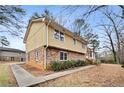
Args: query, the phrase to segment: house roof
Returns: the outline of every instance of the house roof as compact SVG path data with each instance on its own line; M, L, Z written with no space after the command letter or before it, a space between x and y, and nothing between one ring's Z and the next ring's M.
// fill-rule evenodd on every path
M62 48L53 46L51 46L49 44L48 48L60 49L63 50L73 52L85 55L85 53L80 52L71 50L69 49ZM46 47L46 46L47 45L43 46Z
M26 52L18 49L10 48L0 47L0 51L4 51L13 52L25 53Z
M25 44L29 33L29 32L31 25L33 22L39 22L40 21L45 23L48 24L49 22L50 20L50 22L49 26L55 29L61 31L59 32L64 32L64 34L66 34L72 37L73 38L74 38L79 41L83 43L87 44L87 41L83 38L79 36L77 36L72 32L66 28L54 21L47 18L38 18L36 19L30 20L28 25L26 33L24 38L24 42Z

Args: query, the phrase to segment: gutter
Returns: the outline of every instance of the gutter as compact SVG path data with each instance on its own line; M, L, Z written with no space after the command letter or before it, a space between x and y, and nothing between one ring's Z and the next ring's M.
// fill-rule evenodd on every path
M48 33L48 27L51 21L52 20L49 20L46 26L46 45L45 49L44 53L45 51L44 56L44 69L48 68L47 67L47 54L48 42L48 36L49 38Z

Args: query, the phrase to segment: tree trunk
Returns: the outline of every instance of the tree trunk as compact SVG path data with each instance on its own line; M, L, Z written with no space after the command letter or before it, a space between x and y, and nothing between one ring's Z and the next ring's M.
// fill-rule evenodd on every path
M118 50L117 49L118 54L117 55L118 59L117 63L120 64L120 60L121 62L120 57L120 41L119 34L117 29L116 24L114 21L114 20L109 13L107 14L108 13L104 13L108 19L112 22L115 32L117 38L117 42Z
M110 35L108 35L110 40L112 49L114 60L115 64L117 62L115 49L114 46L112 39Z

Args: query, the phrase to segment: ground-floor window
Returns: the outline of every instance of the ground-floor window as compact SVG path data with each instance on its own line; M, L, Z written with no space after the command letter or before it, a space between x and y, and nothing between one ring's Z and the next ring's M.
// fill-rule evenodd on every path
M68 55L67 52L60 52L60 60L67 60L68 59Z

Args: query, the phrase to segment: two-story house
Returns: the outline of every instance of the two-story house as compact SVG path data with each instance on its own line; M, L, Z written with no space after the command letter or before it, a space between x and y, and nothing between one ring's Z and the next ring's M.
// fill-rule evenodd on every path
M85 60L86 55L87 51L87 43L83 38L75 36L74 33L73 33L56 22L47 18L40 18L36 19L30 20L28 25L26 33L24 38L24 42L26 45L27 62L32 65L36 66L43 69L46 69L47 65L52 61L59 61L76 60Z

